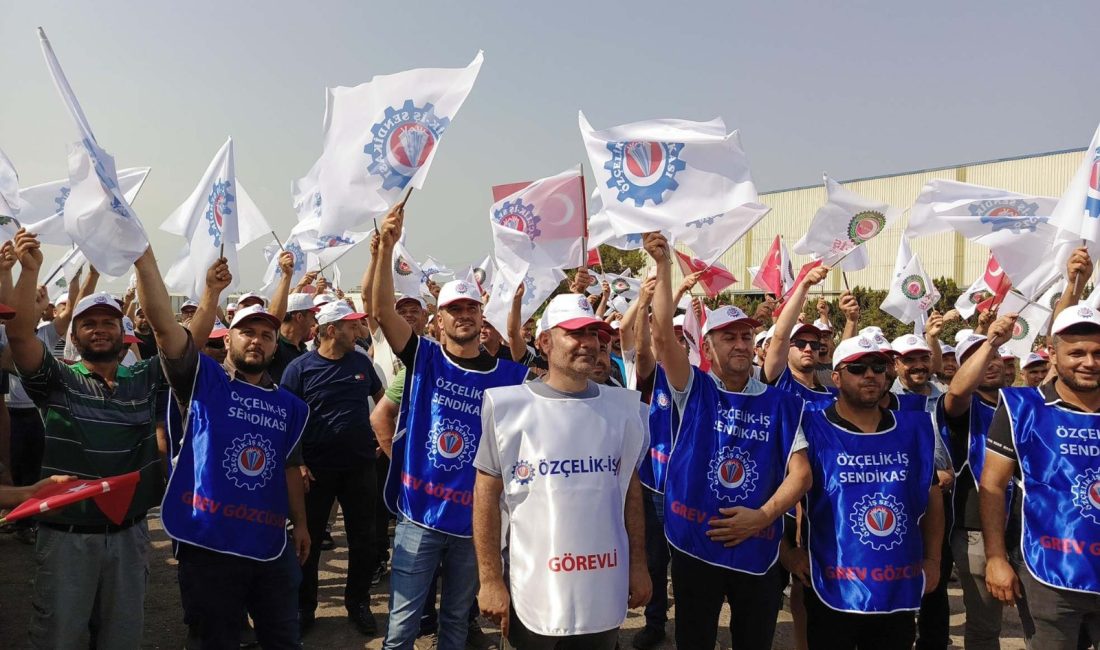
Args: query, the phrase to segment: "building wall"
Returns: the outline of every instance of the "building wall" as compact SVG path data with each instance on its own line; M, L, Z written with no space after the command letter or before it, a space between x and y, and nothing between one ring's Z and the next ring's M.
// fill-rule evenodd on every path
M1076 170L1081 158L1080 150L1046 154L844 182L843 186L857 193L906 210L896 226L869 242L870 265L864 270L847 274L850 285L886 289L889 285L901 237L908 221L908 211L925 183L934 179L948 179L1000 188L1011 191L1042 196L1060 196ZM801 238L815 213L826 201L824 185L783 190L761 194L760 201L772 208L771 212L744 237L720 258L719 262L731 270L739 281L732 289L736 292L755 292L747 267L758 265L776 235L782 235L790 248ZM953 232L912 240L912 247L930 276L952 278L961 286L967 286L982 272L988 257L988 248L969 242ZM826 289L837 294L844 289L841 274L836 272L826 282ZM794 270L809 260L809 256L793 255Z

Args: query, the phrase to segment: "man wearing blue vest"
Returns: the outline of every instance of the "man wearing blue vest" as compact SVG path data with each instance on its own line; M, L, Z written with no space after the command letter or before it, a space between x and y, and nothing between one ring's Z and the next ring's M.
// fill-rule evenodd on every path
M1002 316L990 324L987 335L970 334L957 345L956 352L960 366L947 392L940 400L937 418L941 426L946 426L949 437L949 449L956 476L953 493L953 525L949 527L952 556L956 566L966 614L964 636L967 648L994 650L998 648L1003 615L1001 603L990 595L986 587L984 549L979 511L978 487L984 462L986 436L998 401L998 390L1003 386L1005 366L997 349L1010 338L1015 321L1015 316Z
M177 323L151 247L135 262L138 294L161 351L161 365L183 417L183 437L174 459L161 511L163 527L176 542L181 594L190 624L205 648L237 648L240 642L241 622L247 610L255 622L257 638L264 648L299 648L298 602L299 564L308 557L309 547L298 443L308 417L308 407L298 398L275 385L266 371L275 351L281 320L260 305L241 308L235 314L226 337L228 353L224 366L199 352L189 332ZM220 293L232 280L225 260L208 270L207 286ZM196 331L209 332L214 323L214 311L202 309L190 325ZM293 523L293 540L288 543L287 518Z
M384 495L387 507L399 516L392 559L390 614L384 649L409 650L416 639L421 611L437 567L442 580L438 636L439 650L459 650L465 647L470 609L479 585L472 538L472 497L476 471L472 463L481 435L481 406L484 389L522 383L528 373L523 365L494 358L479 347L482 318L480 293L476 285L462 280L450 281L439 290L436 313L442 332L442 344L414 334L409 324L394 308L393 276L388 271L374 274L372 295L377 319L388 343L406 367L405 387ZM405 207L399 202L384 219L379 245L380 269L392 269L393 247L402 231Z
M1055 379L1039 387L1002 388L1000 401L989 428L980 493L981 514L986 560L985 581L992 596L1004 603L1026 605L1034 624L1032 631L1025 626L1029 648L1047 650L1075 650L1079 631L1085 631L1092 640L1100 639L1100 417L1100 312L1082 303L1059 312L1052 327ZM1023 483L1021 542L1006 541L1006 490L1014 479Z
M916 635L915 616L924 594L935 588L939 580L943 527L943 504L934 471L934 429L928 413L910 412L901 417L878 404L886 387L886 370L891 361L872 340L861 336L841 341L833 356L833 381L840 391L836 402L822 411L808 412L802 421L810 446L813 485L807 496L809 575L812 589L805 592L809 649L866 650L899 650L911 648Z
M835 390L823 386L818 380L816 374L819 353L827 347L821 341L822 332L815 325L798 322L810 288L822 282L828 274L828 268L819 266L809 271L791 295L775 323L774 332L769 341L762 370L767 382L775 387L798 396L806 400L808 409L821 409L832 403L835 398Z
M672 579L676 600L676 645L681 648L714 648L722 602L730 601L730 629L734 648L770 650L782 596L782 568L776 563L783 526L782 517L806 492L812 481L801 428L804 400L752 378L754 328L760 324L733 305L709 311L703 331L702 351L712 364L710 374L690 366L687 353L674 336L670 249L666 238L658 233L646 234L644 246L656 264L657 285L654 292L652 336L659 360L663 365L673 403L681 418L670 455L665 482L665 532L672 549Z

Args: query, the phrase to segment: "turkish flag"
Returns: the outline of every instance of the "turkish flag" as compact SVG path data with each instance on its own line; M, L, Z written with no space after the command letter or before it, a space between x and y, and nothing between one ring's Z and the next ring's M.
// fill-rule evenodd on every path
M708 297L714 298L724 289L730 286L738 280L723 266L717 263L708 265L702 260L687 255L676 250L677 260L684 275L688 275L702 271L699 281Z
M983 312L989 309L997 309L1011 288L1011 282L994 256L991 254L987 263L983 278L990 290L994 295L978 304L976 308L979 312Z
M784 294L780 303L775 310L773 316L777 318L787 303L794 291L801 283L810 270L822 265L822 260L814 260L803 265L789 290Z
M784 257L781 244L781 237L777 235L761 263L758 271L752 281L752 285L776 296L781 296L785 294L784 271Z
M586 267L590 268L594 267L598 267L602 269L602 260L597 247L589 250L587 254Z
M522 190L531 185L533 181L525 181L492 186L491 190L494 203L498 202L505 198Z
M4 517L4 521L9 522L57 510L82 500L93 499L96 505L110 521L120 524L129 508L140 477L136 471L124 475L51 484L41 489L32 497L15 508Z
M701 346L702 342L702 329L706 322L706 308L701 309L701 318L696 317L694 301L686 311L682 331L689 347L689 362L705 372L709 370L710 366L709 360L702 352Z

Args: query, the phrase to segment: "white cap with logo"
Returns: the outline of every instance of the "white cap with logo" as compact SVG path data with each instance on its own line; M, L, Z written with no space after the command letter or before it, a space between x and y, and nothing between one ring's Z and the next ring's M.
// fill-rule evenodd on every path
M543 331L558 327L568 330L576 330L595 325L601 330L609 333L612 329L610 325L595 315L587 299L581 294L566 293L557 295L550 301L545 310L543 316L545 323Z
M366 314L354 311L344 300L337 300L326 304L321 308L317 316L317 321L319 326L325 325L335 322L345 320L357 320L365 318Z
M956 346L956 357L959 363L962 363L967 354L977 349L977 346L984 342L988 338L984 335L974 334L971 329L971 333Z
M267 306L267 298L258 293L252 292L246 292L246 293L238 297L237 303L238 307L246 307L245 303L248 301L253 301L253 304L259 304L263 306Z
M277 330L280 326L281 322L275 315L268 312L263 305L254 304L237 310L230 324L230 329L236 328L248 320L257 319L261 319L266 321L273 325Z
M105 292L97 292L82 299L78 302L73 312L73 319L77 318L89 310L97 308L104 308L112 311L120 317L124 314L117 300L110 294Z
M892 354L896 352L884 335L880 327L874 326L869 326L862 329L858 332L858 336L866 338L874 342L882 352Z
M437 305L439 308L443 308L455 302L462 300L469 300L481 305L481 295L476 285L463 280L454 280L444 284L441 288L438 296Z
M1056 335L1069 328L1081 325L1087 325L1100 330L1100 311L1097 310L1084 303L1080 303L1076 305L1065 309L1055 318L1051 331Z
M1042 356L1034 352L1030 352L1027 356L1023 364L1022 363L1022 368L1026 368L1037 363L1046 363L1048 360Z
M868 337L860 335L840 341L834 352L832 366L835 371L841 364L853 362L865 356L872 355L883 357L888 356L875 341Z
M716 309L707 311L706 321L702 328L702 335L706 336L708 333L738 324L743 324L753 328L761 326L760 322L750 317L738 307L731 305L727 305Z
M300 293L289 293L287 304L287 313L302 311L312 311L316 312L319 308L314 305L312 294Z
M892 349L899 355L904 356L913 353L932 353L931 347L926 343L924 339L914 334L907 334L894 339L891 343Z

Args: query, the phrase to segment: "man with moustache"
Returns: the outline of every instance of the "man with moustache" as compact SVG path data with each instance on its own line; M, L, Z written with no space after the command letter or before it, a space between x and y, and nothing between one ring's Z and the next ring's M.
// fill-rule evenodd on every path
M384 492L387 506L399 516L391 566L391 594L389 623L384 648L408 650L415 640L429 585L439 567L442 583L438 639L441 650L459 650L465 646L468 628L468 615L477 589L477 568L472 541L472 495L476 471L471 463L482 431L481 414L482 394L486 389L522 383L528 371L521 364L494 358L480 347L479 339L482 322L481 297L476 285L460 280L449 282L438 291L437 315L443 335L443 344L415 335L408 322L394 310L393 274L379 271L373 275L372 301L381 330L407 371L398 426L391 446L391 464ZM393 248L403 228L404 203L398 203L384 219L379 243L378 270L392 268Z

